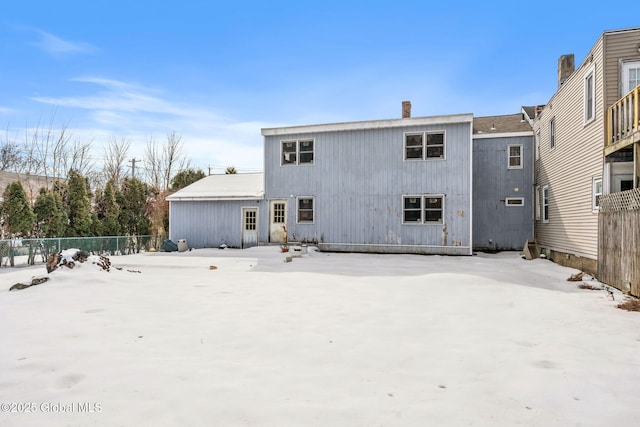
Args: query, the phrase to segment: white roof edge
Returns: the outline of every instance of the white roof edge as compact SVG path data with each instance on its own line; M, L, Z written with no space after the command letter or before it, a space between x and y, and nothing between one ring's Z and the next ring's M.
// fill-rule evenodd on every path
M264 136L287 135L285 134L300 133L325 132L368 129L374 129L413 126L473 122L473 113L462 114L437 116L398 119L378 120L352 122L321 124L296 126L273 128L262 128L260 133Z
M265 196L246 195L248 196L238 196L216 197L205 196L199 197L195 196L187 197L174 197L170 196L165 199L171 202L182 201L230 201L235 200L239 201L244 200L263 200Z
M513 132L497 133L489 133L473 134L473 139L479 139L500 138L513 137L530 136L534 136L534 132L532 131Z

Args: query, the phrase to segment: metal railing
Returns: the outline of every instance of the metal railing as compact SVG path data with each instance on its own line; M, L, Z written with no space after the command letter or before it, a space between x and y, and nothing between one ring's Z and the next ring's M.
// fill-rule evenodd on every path
M138 236L120 236L86 237L50 238L29 238L0 240L0 267L34 265L40 263L45 263L48 256L53 253L72 248L83 250L92 254L109 256L133 254L159 247L161 243L161 236L147 235Z

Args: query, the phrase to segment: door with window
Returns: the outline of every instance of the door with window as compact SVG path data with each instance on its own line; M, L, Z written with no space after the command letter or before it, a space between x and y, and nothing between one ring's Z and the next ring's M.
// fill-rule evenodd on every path
M258 242L257 215L257 208L243 208L242 211L243 218L242 233L242 249L246 248L256 246Z
M272 243L283 243L287 241L287 200L270 200L270 218L269 241Z
M630 61L622 63L622 72L621 97L622 97L632 90L636 88L640 83L640 61Z

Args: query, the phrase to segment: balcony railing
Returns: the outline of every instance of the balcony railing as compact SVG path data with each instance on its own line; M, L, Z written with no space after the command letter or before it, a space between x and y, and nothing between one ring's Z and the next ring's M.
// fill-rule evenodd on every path
M610 107L607 112L607 138L605 150L605 155L610 154L635 142L640 141L640 86L638 86Z

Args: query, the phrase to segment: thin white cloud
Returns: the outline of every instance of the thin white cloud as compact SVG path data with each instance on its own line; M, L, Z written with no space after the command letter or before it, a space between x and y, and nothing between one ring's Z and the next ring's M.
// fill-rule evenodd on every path
M97 50L93 45L83 42L77 42L66 40L54 35L39 29L33 29L39 36L39 40L33 42L33 44L52 56L57 57L74 54L89 54L93 53Z
M208 166L234 165L239 171L261 170L263 162L261 128L278 126L276 124L246 121L238 121L218 113L213 107L175 102L163 96L162 91L151 88L116 80L97 77L73 78L72 81L91 84L90 89L94 89L85 95L70 97L33 97L33 101L54 106L58 109L85 110L80 115L76 114L72 131L83 139L91 139L97 144L104 144L114 135L128 138L132 143L130 155L142 159L144 155L144 148L151 138L160 143L164 142L167 133L173 131L181 135L186 150L194 165L206 170Z

